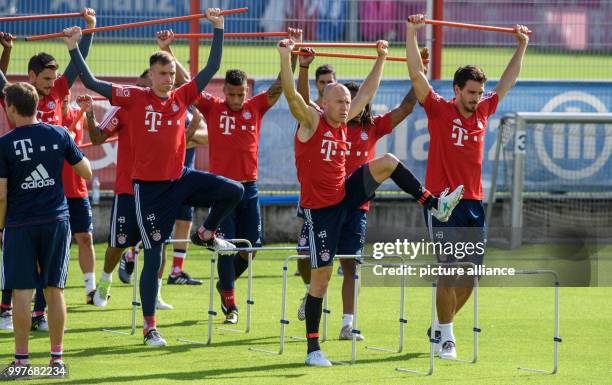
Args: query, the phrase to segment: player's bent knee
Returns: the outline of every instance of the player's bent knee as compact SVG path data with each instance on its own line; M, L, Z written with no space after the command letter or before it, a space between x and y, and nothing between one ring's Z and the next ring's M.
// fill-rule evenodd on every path
M384 165L387 170L393 171L399 163L400 162L398 158L394 155L391 153L386 153L382 155L382 160L383 158Z
M240 183L235 181L231 181L228 185L228 195L232 197L234 201L239 201L242 199L244 192L244 186Z

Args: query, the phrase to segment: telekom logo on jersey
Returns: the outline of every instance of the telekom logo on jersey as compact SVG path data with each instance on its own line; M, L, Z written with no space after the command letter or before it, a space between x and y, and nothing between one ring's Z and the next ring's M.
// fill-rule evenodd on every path
M32 160L27 155L33 153L32 143L30 139L21 139L23 140L18 140L13 142L15 153L18 156L22 156L21 162Z
M158 132L158 128L160 128L165 122L169 127L174 125L179 126L180 124L180 120L163 120L163 113L147 110L146 109L145 115L145 119L144 124L150 128L146 131L151 132Z
M322 142L321 154L325 155L324 156L323 160L326 161L331 161L331 157L332 155L336 155L337 151L338 144L337 142L333 140L323 139Z
M158 132L157 128L161 125L162 121L162 114L158 112L152 111L146 111L145 118L145 125L149 125L149 129L148 132Z
M230 116L223 112L220 116L219 128L223 130L222 135L233 135L230 131L235 129L236 125L236 119L234 116ZM255 131L255 125L248 126L244 124L240 126L242 131L247 131L249 128L251 131Z
M456 140L454 144L456 146L464 146L463 142L469 140L468 130L462 127L461 126L461 119L454 119L453 122L451 138ZM479 128L483 130L483 124L479 119L478 124ZM478 141L478 135L472 136L472 140L476 142Z

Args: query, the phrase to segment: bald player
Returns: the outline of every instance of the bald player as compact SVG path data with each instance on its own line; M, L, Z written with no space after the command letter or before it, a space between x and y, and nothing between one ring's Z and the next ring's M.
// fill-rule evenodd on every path
M392 154L385 154L364 164L346 179L347 122L359 114L374 96L380 82L388 45L386 41L377 42L378 57L372 70L365 80L354 100L346 86L336 83L327 85L323 94L322 111L308 105L296 91L290 61L294 43L290 40L281 40L278 45L281 62L281 78L282 88L292 114L300 122L294 138L297 173L301 187L300 204L304 209L310 240L311 283L305 306L307 349L306 364L312 366L332 366L319 347L318 332L322 308L322 300L331 276L333 259L336 253L342 227L349 211L356 209L372 198L377 188L387 179L392 179L401 189L415 198L417 202L430 210L441 221L446 221L463 193L462 185L448 195L434 196L425 189L413 174Z

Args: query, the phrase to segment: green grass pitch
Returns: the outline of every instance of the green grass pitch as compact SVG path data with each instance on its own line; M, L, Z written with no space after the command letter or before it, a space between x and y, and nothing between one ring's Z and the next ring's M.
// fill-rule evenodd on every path
M304 365L305 343L288 339L282 356L250 352L249 346L278 349L279 321L282 263L285 252L269 252L258 255L254 264L252 330L248 335L214 330L213 346L199 346L176 342L176 337L205 341L207 324L209 253L192 248L185 263L188 271L205 282L200 287L163 286L163 298L176 308L170 311L158 311L158 327L170 345L164 348L153 348L142 345L140 310L137 317L139 329L133 337L101 332L105 328L127 331L130 323L132 286L121 284L115 273L109 307L99 308L84 304L84 289L74 246L66 293L68 308L68 320L64 346L65 359L70 368L70 378L62 383L81 384L237 384L413 384L604 384L609 383L609 324L612 314L609 300L612 288L561 288L560 360L559 373L554 376L517 371L518 365L546 369L552 366L553 288L480 288L480 356L476 365L436 361L434 375L427 377L395 372L396 367L424 369L428 366L428 344L425 337L430 309L430 288L408 288L406 294L406 334L404 352L392 354L365 349L363 343L358 344L357 365L326 368L309 368ZM368 344L393 347L398 341L398 289L361 287L358 324ZM330 285L329 340L321 345L332 360L350 360L350 342L337 340L341 319L340 278L334 275ZM291 276L288 283L288 335L304 335L304 324L297 320L295 313L304 290L300 278ZM454 322L460 358L471 358L471 300ZM30 351L32 364L45 364L48 360L49 343L47 334L35 331L31 334ZM13 341L11 333L4 331L0 333L0 362L7 363L12 359ZM246 279L237 282L239 304L244 304L246 293ZM97 245L97 276L100 276L105 245ZM541 246L526 246L514 255L537 253ZM215 328L221 326L222 318L218 315L214 321ZM492 249L488 255L494 256L505 252ZM50 383L50 381L36 380L29 383ZM289 272L293 273L296 264L291 264ZM240 326L244 325L244 306ZM215 296L217 312L219 299ZM611 248L602 251L611 254Z

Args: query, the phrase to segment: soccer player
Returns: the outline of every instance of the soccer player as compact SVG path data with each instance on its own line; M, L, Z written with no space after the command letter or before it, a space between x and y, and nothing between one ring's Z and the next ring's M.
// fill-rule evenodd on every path
M363 164L374 159L376 143L379 139L388 134L412 112L417 101L412 87L398 106L383 115L373 116L370 102L365 106L364 110L347 123L347 142L350 150L346 152L346 175L350 175ZM369 200L358 208L347 213L347 219L343 225L339 240L337 253L343 255L360 255L365 241L367 222L367 214L370 208ZM342 325L339 336L339 340L352 340L352 335L354 312L354 296L356 264L356 259L340 259L343 277L342 291L343 309ZM298 246L308 246L308 226L303 224ZM358 83L350 82L344 84L351 93L351 98L355 98L360 88ZM309 94L308 83L298 79L298 91L302 96ZM298 310L298 318L302 321L305 317L305 303L308 293L306 293ZM421 52L422 62L428 61L428 49L423 49ZM361 342L365 339L361 334L356 334L356 339ZM312 59L315 55L303 57ZM300 84L308 88L300 89ZM304 259L305 263L309 264L310 260Z
M167 284L182 285L201 285L202 281L191 277L184 269L185 260L187 255L188 243L172 243L173 255L171 271L167 279ZM170 30L164 30L157 33L157 41L161 50L167 52L175 58L176 64L176 73L175 88L191 81L189 72L184 68L176 58L171 48L171 44L174 40L174 33ZM190 234L194 210L193 206L181 205L175 221L173 235L173 239L187 239ZM186 122L188 132L195 130L201 130L204 123L199 113L194 114L191 106L187 112ZM188 140L185 157L185 167L195 169L196 151L196 142ZM163 274L165 262L162 262L162 268L159 274Z
M78 245L78 250L79 264L84 277L86 300L86 304L93 304L93 297L96 289L95 282L95 253L93 245L93 233L92 214L87 187L85 180L74 172L69 164L65 161L64 171L62 175L64 190L67 200L70 216L70 224L71 232ZM80 109L71 107L70 104L70 90L61 103L62 119L62 125L68 129L71 127L74 121L78 116ZM74 131L68 132L77 145L81 145L83 138L83 130L88 126L83 116L74 126Z
M386 180L390 178L404 191L417 199L418 203L431 210L436 217L443 221L447 220L463 191L462 185L448 195L442 194L438 199L427 191L410 171L393 154L385 154L362 165L346 179L345 165L348 148L346 123L362 112L374 95L380 82L388 45L387 41L378 41L377 46L378 58L353 101L346 86L336 83L328 84L323 92L322 111L308 105L296 91L290 64L293 42L287 39L279 42L278 47L281 59L281 84L292 115L300 122L294 138L297 173L301 187L300 204L304 209L309 232L309 241L311 269L311 283L305 306L308 350L306 364L314 366L332 366L320 349L318 331L322 309L322 300L331 276L333 259L337 251L339 238L348 213L358 208L373 197L375 190Z
M336 82L336 73L334 68L328 64L323 64L316 69L315 74L315 83L318 97L314 102L310 100L310 93L308 73L309 67L314 59L314 50L310 48L302 48L301 50L312 54L308 56L299 56L299 64L300 68L298 76L297 89L300 94L306 103L316 108L320 108L323 100L323 91L327 84ZM297 271L295 275L300 275L304 283L307 293L309 289L310 279L310 264L308 259L297 259ZM305 219L303 211L298 202L296 215L301 221L301 229L305 230L304 223ZM306 296L304 296L298 309L298 320L305 320L304 308ZM305 234L301 231L298 238L298 246L299 240L304 239ZM308 255L307 251L298 250L298 254L303 255Z
M195 105L205 118L208 128L210 172L241 182L245 192L239 205L227 216L218 229L218 233L227 239L248 239L254 247L261 247L263 234L257 184L258 170L258 145L261 132L261 125L264 115L278 100L282 93L279 77L267 90L247 99L248 89L246 72L236 69L230 69L226 73L223 89L224 98L219 98L204 92ZM248 252L239 252L233 258L220 258L218 265L219 280L216 287L221 296L221 308L226 317L224 323L235 325L238 321L238 309L236 304L235 281L248 269ZM288 32L291 38L301 41L301 31L289 27ZM298 60L293 59L293 68Z
M34 86L26 83L16 83L6 87L4 99L8 121L16 128L0 138L0 232L3 236L2 279L2 289L13 291L14 314L15 358L11 366L28 366L28 343L31 319L29 311L33 288L39 286L43 287L49 310L49 328L51 347L51 358L50 363L51 367L63 368L62 349L64 328L66 317L66 309L63 292L66 282L71 237L68 218L69 214L62 184L62 171L64 159L72 166L77 174L89 180L92 175L90 164L63 127L40 123L37 118L38 93ZM4 371L2 375L7 380L8 372Z
M73 63L70 62L62 75L58 77L57 73L59 66L54 57L47 53L41 52L31 57L28 64L28 82L35 87L39 95L38 114L38 119L45 123L57 125L62 125L62 116L61 105L69 90L78 76L78 72ZM94 10L86 7L83 11L83 18L86 22L88 28L93 28L96 24L96 14ZM88 34L78 46L86 59L93 38L93 34ZM3 50L3 57L7 62L8 67L8 57L4 58L5 53L10 56L10 51ZM0 90L6 85L6 80L0 80Z
M49 124L61 125L61 103L79 74L70 62L61 76L57 76L58 65L54 57L46 53L42 52L31 57L28 64L28 82L36 88L39 98L37 109L38 119ZM9 83L4 76L7 72L13 45L12 34L0 32L0 44L4 47L0 60L0 70L2 74L0 78L0 91ZM44 296L37 289L33 318L33 327L44 331L48 325L44 311L45 305ZM8 330L12 321L11 314L11 293L3 294L3 299L0 310L0 330L4 325ZM96 26L96 15L95 10L86 7L83 11L83 17L89 29ZM86 58L93 38L93 34L81 41L80 48ZM4 100L0 98L0 104Z
M144 320L143 324L144 344L151 346L165 346L166 342L156 328L155 299L158 286L157 277L160 267L164 242L170 237L179 204L186 204L196 207L210 207L210 212L205 221L191 237L192 242L219 252L224 258L235 246L217 237L215 230L228 213L239 203L244 191L242 185L226 178L195 170L184 168L185 138L184 120L186 110L196 99L220 66L223 40L223 19L218 8L209 8L205 16L214 26L213 40L207 65L188 83L174 90L176 70L174 58L166 52L156 52L151 56L149 75L152 81L152 89L112 84L94 78L79 52L77 44L81 35L80 27L65 28L66 42L72 59L80 70L80 77L86 87L110 99L112 105L124 108L128 113L134 160L132 178L135 197L136 214L139 230L144 247L144 264L140 282L140 293Z
M409 72L417 98L427 114L430 139L426 177L426 185L434 194L442 192L449 185L451 189L461 185L466 186L464 195L447 222L441 222L426 212L425 216L430 233L442 234L443 238L435 241L465 241L486 243L486 236L481 176L485 133L488 118L495 113L498 104L513 86L519 75L528 42L527 28L520 25L515 26L515 36L519 45L493 92L484 93L486 74L479 68L471 65L459 68L455 73L453 83L455 97L448 102L432 89L418 60L417 30L425 26L424 15L411 15L407 20L406 52ZM457 277L440 277L437 289L437 308L438 320L433 332L441 341L438 347L439 357L445 359L456 359L455 338L453 332L453 319L470 297L472 290L472 280L462 280ZM474 254L459 260L452 255L437 255L439 263L449 263L460 261L482 265L484 254Z
M134 260L123 260L127 252L133 259L134 253L131 249L138 244L140 237L135 213L134 194L132 186L131 173L133 165L133 157L129 124L129 115L123 107L111 107L107 112L99 125L94 122L88 123L90 137L93 143L98 144L102 143L112 136L118 135L116 171L115 194L111 216L109 241L105 256L105 260L102 275L94 299L94 305L103 307L107 305L112 281L112 272L121 260L122 266L119 270L119 278L126 283L130 283L134 264ZM173 308L170 304L166 303L161 296L161 273L164 269L160 268L160 273L158 277L158 287L155 305L157 310L169 310ZM147 68L136 81L137 87L146 87L151 86ZM91 110L91 103L86 107L88 120L94 116ZM198 123L192 120L188 126L188 131ZM127 247L128 251L122 255Z

